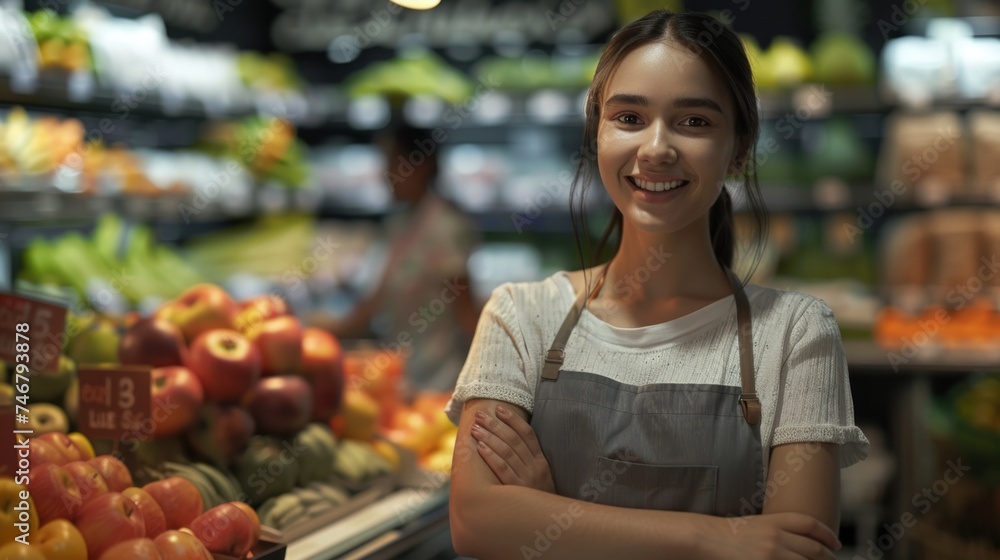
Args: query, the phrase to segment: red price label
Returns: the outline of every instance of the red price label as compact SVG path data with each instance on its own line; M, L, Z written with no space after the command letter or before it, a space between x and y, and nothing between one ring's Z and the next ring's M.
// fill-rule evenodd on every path
M13 447L17 441L14 433L15 427L15 419L14 415L15 411L13 406L0 406L0 477L13 477L14 473L17 469L17 450Z
M59 358L65 338L66 308L40 301L10 294L0 293L0 359L11 364L25 363L33 372L57 372L59 365ZM19 330L18 325L27 325Z
M79 383L79 402L78 417L79 431L94 439L111 439L124 443L137 440L142 441L152 438L153 422L151 415L151 377L149 368L124 366L112 367L90 367L78 371Z

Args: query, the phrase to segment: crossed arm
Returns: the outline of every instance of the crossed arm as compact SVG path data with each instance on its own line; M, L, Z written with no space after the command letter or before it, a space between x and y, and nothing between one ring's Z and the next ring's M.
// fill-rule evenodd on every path
M839 524L839 472L836 447L831 444L792 444L773 448L771 457L763 515L727 519L692 513L631 509L600 505L553 494L548 467L530 427L525 409L498 401L482 399L466 402L461 417L452 470L450 517L455 552L483 560L538 557L543 554L547 560L592 558L761 560L766 559L834 559L833 551L840 547L834 532ZM509 414L496 414L499 403ZM483 427L474 435L471 428L477 423Z

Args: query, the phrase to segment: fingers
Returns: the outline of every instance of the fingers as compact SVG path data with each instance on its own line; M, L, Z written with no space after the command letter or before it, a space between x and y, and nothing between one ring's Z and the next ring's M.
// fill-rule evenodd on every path
M810 560L836 560L836 556L831 549L813 538L790 533L787 532L784 543L788 551L794 554L789 558L802 558Z
M471 430L471 434L477 441L477 449L480 455L490 466L496 476L505 484L519 483L521 477L519 473L527 472L527 466L506 441L492 432L486 427L486 423L481 421L477 413L477 420Z
M488 432L503 442L518 458L522 465L530 465L533 459L533 455L526 445L520 434L513 429L507 423L500 421L484 412L481 411L476 413L476 423L483 427ZM490 444L491 448L498 452L502 453L506 450Z
M500 482L505 485L517 485L520 479L507 462L507 461L496 453L482 440L478 440L476 446L480 456Z
M497 418L508 425L520 438L531 454L535 457L543 456L536 434L528 422L518 415L510 412L510 410L498 404L496 410Z
M813 540L832 550L838 550L842 547L840 541L830 528L818 520L808 515L794 513L784 514L788 519L788 523L787 527L791 532Z

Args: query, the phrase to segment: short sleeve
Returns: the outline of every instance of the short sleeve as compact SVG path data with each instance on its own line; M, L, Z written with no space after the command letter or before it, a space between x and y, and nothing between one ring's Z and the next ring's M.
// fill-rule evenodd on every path
M454 393L445 410L449 418L457 425L465 402L470 399L483 398L499 400L531 410L533 403L533 385L528 382L525 365L528 355L509 283L495 289L483 309L469 353L458 379Z
M772 446L792 443L811 442L834 443L840 445L840 466L845 468L867 457L869 443L862 431L856 426L846 358L837 324L830 308L822 300L814 300L793 327L789 352L783 366L776 410Z

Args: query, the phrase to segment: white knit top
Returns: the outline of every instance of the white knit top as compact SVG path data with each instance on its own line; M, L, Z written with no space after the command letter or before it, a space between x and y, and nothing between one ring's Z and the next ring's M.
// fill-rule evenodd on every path
M765 474L771 446L796 442L824 442L840 444L840 467L848 466L866 457L869 442L855 423L847 366L838 326L828 305L811 295L750 285L745 289L751 305L756 388L762 404L761 435ZM691 383L741 386L734 297L730 295L683 317L660 324L636 328L614 327L584 309L567 343L563 369L599 374L626 384ZM568 274L561 271L539 282L507 283L494 290L481 315L474 341L446 411L457 425L464 401L482 397L508 402L532 412L535 387L541 373L544 355L576 297Z

